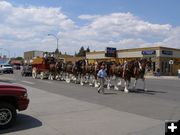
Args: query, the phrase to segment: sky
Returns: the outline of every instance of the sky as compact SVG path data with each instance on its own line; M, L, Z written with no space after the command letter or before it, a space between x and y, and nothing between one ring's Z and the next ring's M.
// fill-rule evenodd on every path
M81 46L88 47L93 51L96 50L103 50L107 47L115 47L119 49L158 46L164 46L176 48L180 48L180 15L179 17L180 10L179 6L180 2L179 0L132 0L81 0L5 0L0 0L0 55L9 52L11 56L23 56L23 52L32 50L53 51L56 49L56 39L52 36L48 36L48 34L55 34L59 39L59 50L64 53L73 54L78 51Z

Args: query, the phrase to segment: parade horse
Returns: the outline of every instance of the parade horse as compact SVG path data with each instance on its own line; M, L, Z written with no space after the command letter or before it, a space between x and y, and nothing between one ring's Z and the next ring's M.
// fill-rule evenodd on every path
M83 59L76 62L77 67L77 71L79 79L80 79L80 84L83 85L85 84L83 83L88 83L89 79L88 81L89 77L89 73L88 75L89 69L88 71L89 67L88 63L86 59Z
M93 85L93 83L95 88L99 87L100 83L99 84L98 75L97 77L98 72L101 68L101 64L102 65L105 63L103 62L95 62L95 63L90 65L87 70L87 72L91 75L89 76L93 76L92 77L90 81L90 85Z
M123 73L122 78L123 78L125 82L124 85L125 85L124 92L127 93L129 92L129 88L131 80L132 75L133 77L133 72L134 68L138 65L136 65L136 61L134 60L126 62L125 62L123 66Z
M133 60L128 62L124 64L123 71L123 76L122 76L125 82L125 85L124 92L127 93L129 92L129 87L131 80L131 78L135 78L134 86L133 88L135 89L137 82L138 79L142 79L144 84L143 87L144 90L146 90L145 85L145 77L144 79L145 72L147 67L148 71L151 69L151 61L150 61L146 59L141 59L139 60Z
M56 75L56 79L59 80L65 80L64 74L65 72L65 64L63 60L57 60L56 64L55 65Z
M56 63L56 59L53 57L47 57L46 60L46 62L49 66L49 75L48 79L52 80L55 79L56 75L56 68L55 67Z
M108 88L109 90L112 85L112 79L115 80L112 78L116 78L114 72L114 70L116 66L115 62L111 61L109 62L102 62L104 63L107 75L107 90Z
M111 82L113 79L114 81L114 90L119 90L119 86L123 85L122 84L122 80L123 70L123 65L122 65L119 63L112 62L114 63L110 66L109 71L110 80L108 81L108 85L110 85L106 88L108 88L112 85Z
M73 70L72 68L73 72L73 76L74 75L73 79L75 82L76 84L79 80L82 86L83 85L81 81L81 80L85 74L86 73L85 69L85 65L86 65L84 60L78 60L78 62L77 60L73 66Z
M135 78L134 85L133 84L133 89L136 89L137 81L138 79L142 79L143 83L143 90L146 91L147 91L146 87L145 83L146 85L145 80L145 76L144 78L146 71L150 71L152 66L151 65L152 62L151 59L147 59L143 58L144 59L139 59L141 60L137 61L136 65L139 65L134 67L134 68L132 77Z
M92 86L95 81L95 79L97 79L96 75L97 77L96 73L97 74L95 66L95 64L89 64L87 65L86 66L86 78L87 76L86 80L87 79L89 83L89 86Z
M67 83L70 83L72 75L73 75L73 66L74 66L72 62L70 61L68 62L66 62L65 65L65 72L66 76L65 74L65 79Z

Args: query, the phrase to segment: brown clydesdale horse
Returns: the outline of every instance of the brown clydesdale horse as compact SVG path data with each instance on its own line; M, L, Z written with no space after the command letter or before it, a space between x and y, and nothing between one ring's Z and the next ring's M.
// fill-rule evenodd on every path
M131 78L135 78L134 87L135 89L137 82L138 79L142 79L144 83L144 85L143 89L146 90L145 85L145 80L144 76L147 70L149 71L151 68L151 60L149 59L150 60L143 58L139 60L136 60L130 61L124 64L123 71L123 76L122 76L125 81L125 87L124 92L128 93L129 92L128 88L130 84Z

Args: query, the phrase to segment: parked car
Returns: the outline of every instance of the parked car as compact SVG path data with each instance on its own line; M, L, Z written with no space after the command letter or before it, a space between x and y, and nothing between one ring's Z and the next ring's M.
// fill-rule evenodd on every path
M1 129L7 128L13 125L16 119L17 114L17 110L21 111L27 109L29 102L27 91L25 88L19 86L11 85L0 85L0 129Z
M32 66L28 65L24 65L26 66L23 66L21 74L23 76L32 76Z
M0 71L4 73L12 73L13 75L13 67L11 65L7 64L2 64L4 65L0 65Z

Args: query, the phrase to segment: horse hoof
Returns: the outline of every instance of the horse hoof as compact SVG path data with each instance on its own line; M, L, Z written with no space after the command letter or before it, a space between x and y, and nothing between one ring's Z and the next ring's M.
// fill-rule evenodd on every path
M108 90L110 90L110 87L107 87Z
M66 80L67 83L70 83L70 80Z
M95 85L95 88L98 88L99 86L100 85Z
M92 86L94 84L90 83L89 86Z
M115 88L113 89L118 91L120 89L117 87L113 87Z
M81 83L79 84L82 86L85 84Z
M124 91L125 93L129 93L129 92L126 88Z

